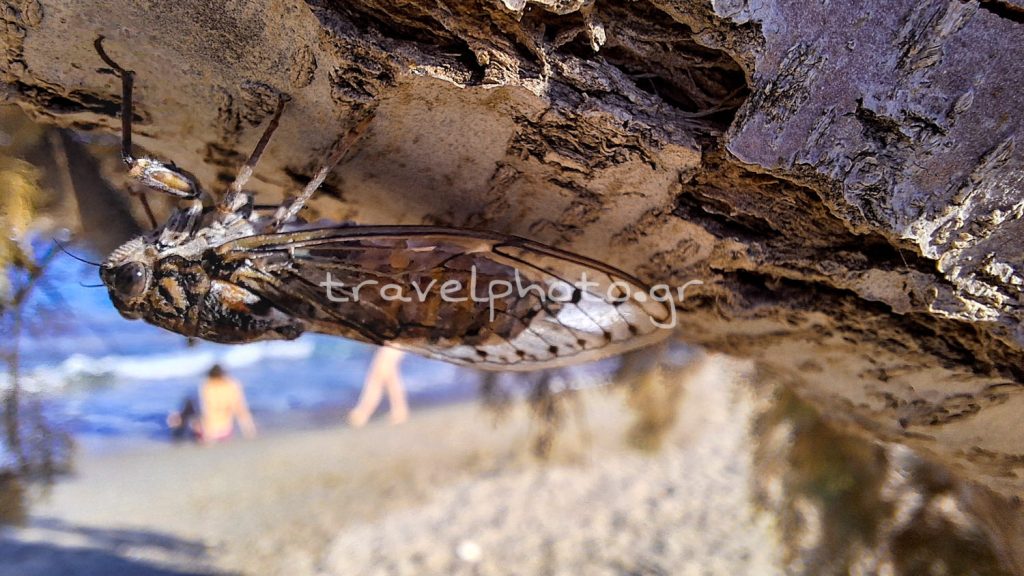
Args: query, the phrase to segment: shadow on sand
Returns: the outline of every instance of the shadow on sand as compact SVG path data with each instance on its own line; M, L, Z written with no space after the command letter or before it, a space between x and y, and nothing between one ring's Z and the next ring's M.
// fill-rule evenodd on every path
M56 574L71 576L207 576L211 575L226 576L227 573L214 569L205 545L154 531L127 529L104 529L73 525L53 518L37 518L24 529L10 529L0 532L0 576L48 576Z

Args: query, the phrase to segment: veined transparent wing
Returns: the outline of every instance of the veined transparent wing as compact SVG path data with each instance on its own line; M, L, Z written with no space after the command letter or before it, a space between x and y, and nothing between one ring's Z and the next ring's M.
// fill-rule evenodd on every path
M252 236L227 243L216 249L225 262L249 262L249 266L236 265L230 280L262 296L283 312L304 320L312 331L349 337L377 344L384 344L455 363L494 370L528 370L580 363L620 353L661 340L670 334L671 303L656 301L641 281L603 263L522 238L491 232L427 226L351 226Z

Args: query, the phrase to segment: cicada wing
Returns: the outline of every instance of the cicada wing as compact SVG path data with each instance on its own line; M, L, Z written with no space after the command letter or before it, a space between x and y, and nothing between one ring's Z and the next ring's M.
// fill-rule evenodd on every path
M363 226L331 228L247 237L219 247L224 256L245 256L267 273L247 280L247 287L309 323L312 330L383 343L431 357L484 369L529 370L579 363L617 354L666 338L672 313L669 304L653 300L642 282L605 264L531 241L497 233L424 226Z

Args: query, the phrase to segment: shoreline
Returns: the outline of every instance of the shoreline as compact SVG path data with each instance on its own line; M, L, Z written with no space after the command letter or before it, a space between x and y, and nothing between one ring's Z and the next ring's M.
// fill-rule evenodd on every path
M166 452L197 450L222 450L229 452L249 450L241 446L269 443L305 442L312 436L357 434L361 433L388 436L390 430L399 432L410 423L393 424L388 421L388 403L386 398L364 428L354 428L348 425L345 418L351 406L327 406L268 415L264 414L257 417L258 434L255 438L246 439L236 430L228 440L206 444L190 440L174 441L171 437L83 435L81 443L76 442L77 456L91 468L99 461L113 463L124 459L129 460ZM425 426L434 427L433 418L460 418L468 416L470 412L483 419L481 423L491 433L491 423L488 419L495 416L483 407L479 396L460 395L410 399L411 418L432 420ZM512 411L517 412L526 410L518 395L513 401ZM593 387L584 393L608 394L610 387ZM504 417L499 417L496 428L505 424ZM510 420L517 421L521 415L515 413ZM72 473L64 478L73 478L76 474Z
M326 404L310 408L294 409L286 412L254 413L258 431L258 439L265 436L274 437L294 432L306 432L349 427L346 421L347 412L354 406L354 402L341 405ZM199 444L191 440L173 440L168 429L160 434L117 434L79 433L74 436L76 457L86 457L129 455L143 451L180 448ZM427 411L465 404L472 404L480 399L477 395L458 393L444 394L418 394L409 396L410 409L415 412ZM371 419L370 424L387 421L388 404L386 398ZM244 440L236 429L228 443Z

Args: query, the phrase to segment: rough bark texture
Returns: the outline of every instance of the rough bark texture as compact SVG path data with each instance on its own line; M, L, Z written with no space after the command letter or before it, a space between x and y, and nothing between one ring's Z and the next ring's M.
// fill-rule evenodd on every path
M180 2L7 0L4 11L3 78L9 98L48 122L113 134L120 90L91 47L96 34L104 34L112 56L137 72L137 144L192 170L214 194L222 190L257 138L279 91L294 98L252 188L268 203L299 189L358 107L378 103L373 127L355 155L334 173L312 214L366 223L428 223L489 228L522 235L608 261L654 283L705 282L681 304L680 334L689 341L760 360L767 373L785 380L836 416L850 420L880 438L910 443L1004 494L1024 494L1024 388L1022 308L1024 185L1019 139L1024 121L1024 4L1016 0L865 1L856 6L799 0L657 0L584 2L577 0L475 0L386 2L377 0L184 0Z

